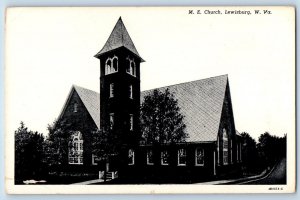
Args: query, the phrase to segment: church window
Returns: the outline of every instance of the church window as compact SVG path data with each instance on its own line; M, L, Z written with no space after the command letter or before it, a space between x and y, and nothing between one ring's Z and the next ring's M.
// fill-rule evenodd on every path
M161 165L168 165L169 163L169 155L167 150L165 150L161 152Z
M98 165L97 160L97 156L93 154L92 155L92 165Z
M220 165L220 144L219 135L217 138L217 164Z
M203 166L204 164L204 149L202 148L196 148L195 153L195 165L198 166Z
M118 59L115 55L113 59L112 58L113 63L113 67L112 65L113 71L112 69L113 72L112 73L119 71L118 70Z
M224 130L223 128L223 164L226 165L228 164L228 146L229 142L228 139L228 135L225 128Z
M133 131L133 114L130 114L129 125L130 123L130 131Z
M132 100L133 98L133 89L132 85L129 85L129 96Z
M149 165L153 165L154 164L153 159L153 152L150 148L148 151L147 149L147 164Z
M110 86L110 98L114 97L114 83L111 83Z
M112 130L114 126L114 113L110 113L109 115L110 129Z
M78 104L76 103L74 103L74 107L73 111L74 113L78 112Z
M233 150L232 152L233 146L233 142L234 141L230 140L230 160L232 164L233 162Z
M239 143L239 154L240 152L239 156L240 154L239 160L241 163L242 159L242 145L243 144Z
M127 73L133 76L136 76L136 65L134 61L134 59L129 59L131 58L127 57L128 63L128 67L127 65L126 71Z
M134 155L135 153L133 149L129 149L128 154L128 165L134 165Z
M181 166L185 166L186 164L186 150L184 149L179 149L178 152L178 165Z
M111 73L111 69L112 63L110 58L108 58L106 62L105 69L105 74L110 74Z
M236 147L236 159L238 163L239 161L239 144L237 142Z
M109 58L106 60L105 67L105 75L107 75L113 73L118 72L118 59L115 55L113 58Z
M76 132L74 132L71 136L71 140L69 143L69 150L68 154L69 164L83 164L83 143L82 134L78 131Z

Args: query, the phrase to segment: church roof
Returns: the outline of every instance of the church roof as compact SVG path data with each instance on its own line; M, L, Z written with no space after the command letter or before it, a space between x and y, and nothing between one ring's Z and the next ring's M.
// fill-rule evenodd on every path
M98 129L100 129L100 96L97 92L87 89L74 85L73 87L78 94L84 105L91 116L96 125L97 125Z
M168 88L174 95L175 98L178 99L178 104L180 108L180 112L185 116L184 121L186 125L186 131L188 135L187 142L209 142L216 141L220 123L222 110L228 78L227 74L214 77L173 85L159 88L155 88L162 91ZM75 85L74 87L98 128L100 128L100 97L99 93ZM148 90L141 92L141 103L144 99L144 96L150 93L152 90Z
M120 47L124 47L126 48L140 58L142 62L144 61L140 56L131 38L128 33L126 28L121 18L122 17L120 17L115 26L109 37L104 46L95 56L96 57L97 57L105 53L118 48Z
M223 75L200 80L163 87L156 89L163 91L168 88L170 92L174 94L174 96L178 101L178 105L180 108L180 112L185 116L184 121L186 125L186 131L188 135L187 142L203 142L216 141L220 123L222 110L225 94L228 77L227 75ZM141 93L141 101L143 101L143 97L148 94L154 90L149 90Z

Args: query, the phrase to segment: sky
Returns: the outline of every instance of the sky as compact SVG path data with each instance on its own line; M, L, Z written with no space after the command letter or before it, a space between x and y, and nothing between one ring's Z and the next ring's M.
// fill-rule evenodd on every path
M286 135L295 135L295 30L293 10L286 8L269 8L272 14L265 14L255 15L254 11L260 8L219 8L215 7L207 8L200 8L202 15L189 15L188 11L195 7L180 7L166 8L158 7L108 8L16 8L8 10L6 20L5 83L5 124L7 133L12 133L18 128L21 120L32 130L47 134L47 125L52 123L59 115L73 84L99 92L100 61L93 56L103 47L120 15L140 55L147 62L141 63L141 89L143 90L196 80L224 74L228 74L236 129L240 132L248 132L253 138L258 139L259 135L267 131L274 135L280 136ZM244 10L251 11L252 15L226 15L224 10ZM224 14L202 14L206 10L219 10Z

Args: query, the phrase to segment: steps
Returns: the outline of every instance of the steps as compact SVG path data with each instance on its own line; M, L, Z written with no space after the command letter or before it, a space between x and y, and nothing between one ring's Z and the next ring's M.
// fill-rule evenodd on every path
M99 174L99 179L106 179L106 181L108 181L112 180L116 178L118 178L118 171L106 172L106 177L104 177L104 171L100 171Z

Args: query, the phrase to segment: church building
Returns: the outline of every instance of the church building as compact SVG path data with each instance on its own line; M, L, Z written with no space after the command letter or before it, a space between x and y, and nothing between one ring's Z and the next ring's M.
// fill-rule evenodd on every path
M242 143L240 135L235 128L230 91L228 76L224 75L194 81L158 88L161 92L168 89L178 101L178 105L183 116L187 134L186 141L174 144L148 145L140 142L141 131L140 126L140 106L147 94L151 93L152 90L140 92L140 67L143 60L129 35L121 18L120 17L104 46L95 56L100 62L100 93L77 86L72 87L58 120L66 121L73 124L73 130L70 131L72 147L69 151L67 161L69 169L99 171L99 158L93 155L92 142L92 132L96 130L104 130L116 136L118 140L120 155L117 159L112 160L112 165L109 170L113 173L127 180L154 181L154 182L195 180L204 179L210 179L217 176L225 176L240 172L242 157Z

